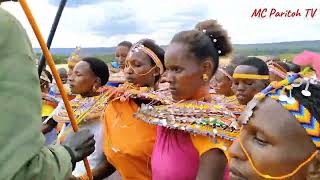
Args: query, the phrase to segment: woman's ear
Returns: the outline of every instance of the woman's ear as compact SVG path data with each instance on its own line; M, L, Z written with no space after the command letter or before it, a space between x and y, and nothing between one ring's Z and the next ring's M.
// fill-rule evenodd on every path
M160 70L157 66L157 68L155 68L153 75L155 77L160 76Z
M209 59L205 60L205 61L201 63L201 67L203 74L206 74L210 77L214 76L213 75L214 64L213 63L210 59Z
M101 84L101 80L98 76L94 84L94 86L99 87L104 86Z

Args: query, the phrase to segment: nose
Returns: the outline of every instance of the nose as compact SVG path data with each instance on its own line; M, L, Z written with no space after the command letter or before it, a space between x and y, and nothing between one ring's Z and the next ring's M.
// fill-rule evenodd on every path
M68 78L67 78L69 82L73 82L74 80L74 74L72 72L69 76L68 74Z
M175 77L173 73L171 71L167 70L165 74L165 78L166 82L170 83L170 85L173 81L174 82Z
M239 83L236 90L241 92L245 91L246 87L245 87L244 83L240 82Z
M124 69L124 73L127 74L133 74L134 73L132 68L130 67L131 66L126 64Z
M243 151L240 145L240 136L236 141L235 140L229 148L228 152L231 158L233 158L238 159L243 161L247 159L246 156Z

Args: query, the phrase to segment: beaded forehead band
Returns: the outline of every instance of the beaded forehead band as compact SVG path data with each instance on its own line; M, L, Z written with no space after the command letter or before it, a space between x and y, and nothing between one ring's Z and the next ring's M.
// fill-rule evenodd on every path
M302 85L302 80L298 78L305 73L301 72L303 73L290 75L287 79L279 82L273 82L265 89L261 93L257 94L251 102L247 105L247 109L244 113L244 118L242 124L244 125L248 124L249 120L253 113L253 110L258 103L267 96L275 100L279 103L295 117L308 134L318 150L314 152L305 160L289 173L285 175L279 176L273 176L263 173L257 169L253 161L248 152L243 145L240 138L238 139L241 147L245 154L251 166L256 173L260 176L266 179L286 179L296 174L303 167L314 159L318 153L320 148L320 127L319 123L315 117L311 114L309 110L300 103L292 96L291 91L294 87L298 87ZM305 96L311 96L310 90L308 92L309 83L317 83L316 80L308 80L307 84L305 89L300 92ZM285 91L285 90L289 90L289 98Z
M131 49L130 53L129 54L129 58L132 54L132 52L139 52L140 50L147 54L154 62L156 65L160 70L160 74L163 74L164 70L164 68L163 64L156 54L151 50L140 43L138 41L138 43L134 45Z
M302 85L303 81L300 77L300 74L293 74L286 79L282 81L278 82L273 82L265 89L261 92L256 95L253 100L249 103L247 107L248 111L244 112L245 118L243 122L244 125L248 123L249 119L253 115L253 110L258 103L267 96L275 100L279 103L295 117L311 138L316 147L320 150L320 125L316 118L312 115L308 109L300 103L292 96L291 91L294 87L298 87ZM303 79L307 82L306 88L300 92L305 96L311 96L311 92L308 90L310 82L314 84L318 81L313 79L311 80L307 80ZM285 94L285 90L289 90L289 94Z
M222 68L218 68L218 72L219 71L222 73L231 80L233 79L229 73L227 72Z
M265 75L249 74L242 74L234 73L233 76L234 79L246 79L261 80L269 80L269 75Z
M285 79L287 75L287 71L282 67L278 64L271 61L271 62L268 63L269 71L284 79L284 77Z

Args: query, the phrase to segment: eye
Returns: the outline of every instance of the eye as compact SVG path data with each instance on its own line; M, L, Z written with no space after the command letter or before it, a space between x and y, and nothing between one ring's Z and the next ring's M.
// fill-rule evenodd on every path
M177 73L181 72L182 69L177 67L175 67L171 69L173 71Z
M261 146L265 146L269 145L269 142L263 137L257 133L253 136L253 138L254 142L260 145Z
M254 82L252 81L245 81L245 84L250 86L254 84Z

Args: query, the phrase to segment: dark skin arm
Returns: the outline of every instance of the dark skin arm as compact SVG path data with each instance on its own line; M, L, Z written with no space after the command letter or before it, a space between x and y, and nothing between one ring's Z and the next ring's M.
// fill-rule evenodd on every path
M208 151L201 155L200 160L200 164L197 177L197 180L209 180L207 179L223 180L224 178L225 170L227 163L227 159L222 150L218 149L212 149Z
M47 123L42 125L41 133L42 132L44 134L48 133L49 132L57 126L57 122L52 119L49 119ZM43 117L43 119L46 119L46 117Z
M112 164L109 163L105 157L106 156L102 156L104 157L102 162L94 169L92 169L93 177L94 180L101 180L107 177L108 177L113 174L116 170L112 165ZM71 180L81 180L80 177L74 177L74 176L69 179Z

